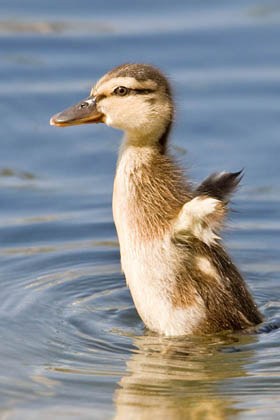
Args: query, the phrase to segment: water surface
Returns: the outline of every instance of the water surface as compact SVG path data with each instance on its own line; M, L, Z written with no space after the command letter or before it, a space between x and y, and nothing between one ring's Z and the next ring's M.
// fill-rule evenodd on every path
M268 333L267 325L278 324L280 320L279 261L279 209L280 57L279 52L280 8L277 2L251 0L223 1L143 1L132 4L126 0L101 2L84 1L81 6L75 1L2 0L0 6L0 106L1 128L0 183L0 280L1 290L0 313L0 419L19 419L170 419L274 419L280 416L280 333L277 328ZM161 338L146 331L136 312L120 268L118 244L111 211L111 194L116 159L121 133L100 125L55 129L48 124L50 115L87 96L93 82L114 66L127 61L148 62L159 66L171 79L176 97L177 111L171 150L189 169L190 176L197 182L214 170L245 170L245 177L234 201L230 229L225 235L227 247L241 270L265 318L265 324L258 335L225 334L204 338Z

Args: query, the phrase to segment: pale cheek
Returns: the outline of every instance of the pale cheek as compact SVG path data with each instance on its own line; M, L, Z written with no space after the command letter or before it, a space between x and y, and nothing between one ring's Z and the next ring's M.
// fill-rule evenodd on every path
M143 114L139 113L140 114L135 115L135 113L128 110L124 111L120 110L107 110L107 113L105 110L103 111L106 116L106 124L123 130L130 130L137 129L142 126L145 122L146 121Z
M106 124L109 126L114 127L119 129L124 130L128 129L128 125L129 125L126 120L123 119L123 117L119 117L118 115L111 114L107 114L106 117Z
M113 121L111 117L108 115L106 115L106 119L105 122L108 126L112 126L113 125Z

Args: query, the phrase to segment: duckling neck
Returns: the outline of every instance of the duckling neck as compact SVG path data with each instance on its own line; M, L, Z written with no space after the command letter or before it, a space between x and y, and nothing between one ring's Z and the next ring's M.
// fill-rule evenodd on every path
M162 153L160 149L155 143L152 145L136 145L131 139L126 136L121 147L114 184L113 203L113 214L119 237L120 244L124 236L130 235L130 240L142 241L162 236L169 228L172 220L178 213L183 204L190 198L190 191L185 181L182 171L168 154Z
M151 128L148 124L146 130L134 131L130 132L126 132L123 141L122 146L126 147L130 145L136 147L151 147L157 149L158 153L163 154L167 153L167 148L168 138L172 124L172 120L167 122L158 124Z

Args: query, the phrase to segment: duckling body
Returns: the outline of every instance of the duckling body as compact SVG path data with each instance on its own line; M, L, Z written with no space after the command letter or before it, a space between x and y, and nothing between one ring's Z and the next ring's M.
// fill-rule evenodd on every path
M184 232L184 227L188 225L187 217L192 218L188 213L183 219L183 228L180 227L180 212L185 204L195 204L192 213L197 214L204 205L206 214L220 212L219 201L207 196L192 198L193 194L186 184L179 170L175 171L175 163L166 155L159 157L156 150L126 146L120 154L114 185L113 204L113 213L120 244L122 267L136 307L141 318L149 329L168 336L217 332L221 330L230 330L243 329L260 322L260 316L240 274L223 249L213 232L198 231L197 235L190 229ZM194 223L195 229L200 221ZM152 175L158 173L158 178ZM162 189L164 179L164 192Z
M158 70L150 66L138 64L128 64L118 67L103 77L93 89L89 98L76 106L53 117L50 123L61 126L87 122L102 122L126 131L120 151L114 183L113 200L113 214L120 245L122 267L138 313L147 327L155 332L169 336L212 333L224 330L241 330L261 322L261 317L241 275L225 251L216 232L221 228L226 212L226 205L230 194L239 182L240 173L232 174L222 173L211 176L195 191L186 179L181 169L167 152L167 140L173 116L173 103L168 82Z
M199 296L191 301L187 309L176 308L172 301L176 284L175 279L179 261L177 250L171 240L170 230L172 225L171 221L183 203L183 196L178 196L176 201L173 196L174 190L162 192L158 184L162 182L162 178L155 179L152 175L152 171L160 172L164 176L160 159L148 148L139 148L132 146L127 146L122 152L118 164L114 183L113 206L113 213L120 243L121 259L122 267L136 307L140 316L148 328L166 335L177 335L190 333L194 325L196 325L202 313L197 310L196 300L200 302ZM193 311L198 311L200 316L194 316ZM173 200L168 199L170 194Z

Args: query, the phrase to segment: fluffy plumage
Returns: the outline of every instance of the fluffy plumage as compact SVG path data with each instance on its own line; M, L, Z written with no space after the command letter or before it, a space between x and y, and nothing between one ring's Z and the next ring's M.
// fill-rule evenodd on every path
M224 172L211 174L198 188L193 189L179 166L168 153L167 143L173 118L174 107L169 83L159 70L146 64L125 64L114 69L101 78L92 89L90 98L79 105L77 120L73 119L73 108L69 111L71 115L70 125L86 122L103 122L126 132L120 149L114 185L113 202L113 213L120 244L122 267L138 313L148 328L164 335L204 334L227 330L241 330L261 322L261 317L241 275L224 249L218 233L222 228L227 209L228 200L240 181L243 172L229 173ZM53 117L51 123L55 125L67 125L68 110ZM92 107L86 111L83 117L83 107Z

